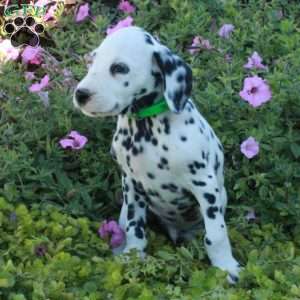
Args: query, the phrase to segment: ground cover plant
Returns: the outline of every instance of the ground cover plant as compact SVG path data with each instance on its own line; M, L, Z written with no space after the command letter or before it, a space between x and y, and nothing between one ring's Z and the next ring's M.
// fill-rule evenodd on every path
M298 1L277 0L269 1L218 1L180 0L160 1L75 1L66 1L66 6L54 8L40 40L40 48L34 50L25 46L17 49L10 46L8 37L1 30L0 52L0 299L102 299L131 300L165 299L180 300L205 299L300 299L300 171L300 112L299 105L300 83L300 5ZM117 219L120 207L120 174L117 166L109 155L110 143L115 123L115 119L90 119L73 109L72 90L86 72L88 61L87 53L97 47L103 38L118 27L127 26L131 24L144 27L187 61L193 69L194 85L192 96L202 114L206 117L223 143L226 161L225 176L229 199L227 222L235 256L244 266L239 283L235 286L228 285L224 272L210 266L203 247L203 232L193 242L176 247L156 228L148 229L149 243L146 260L140 261L133 252L130 260L113 256L109 244L99 236L98 228L105 219ZM79 133L77 143L68 136L72 130Z

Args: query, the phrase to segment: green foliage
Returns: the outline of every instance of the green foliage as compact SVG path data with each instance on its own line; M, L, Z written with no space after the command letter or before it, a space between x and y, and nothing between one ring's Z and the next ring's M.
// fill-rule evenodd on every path
M119 209L117 203L120 196L120 177L118 168L109 155L109 150L115 119L89 119L72 108L72 91L61 83L62 74L51 73L50 107L46 109L37 96L28 92L28 83L24 78L25 67L19 63L8 63L1 68L0 93L0 191L0 200L0 298L11 300L38 299L92 299L137 300L251 299L300 300L300 225L300 181L300 131L299 86L300 54L300 5L298 1L277 0L265 1L178 0L164 1L135 0L138 11L134 18L136 24L159 36L160 40L185 59L192 66L194 77L193 97L199 109L213 127L224 145L226 158L226 184L229 194L229 208L227 218L236 256L245 266L240 283L235 287L228 286L223 272L209 266L202 244L202 237L184 246L175 248L161 235L149 230L149 255L143 263L134 256L128 261L112 256L110 250L97 236L98 220L118 215ZM96 19L76 25L71 15L63 17L59 29L52 29L53 46L47 46L47 50L58 59L62 67L69 68L78 81L86 72L83 55L97 46L104 37L107 26L125 16L114 9L118 1L92 1L92 9ZM239 97L244 78L255 73L267 80L272 90L272 100L261 107L254 109ZM87 146L79 152L62 150L57 142L73 128L89 138ZM246 159L240 151L240 143L251 135L260 142L260 155L250 160ZM187 50L195 35L201 35L220 51L201 50L197 55L191 56ZM247 71L243 67L252 51L257 51L263 58L269 70L261 71ZM235 30L229 40L219 38L217 31L224 22L234 24ZM255 223L247 223L243 216L250 207L254 208L258 217ZM44 256L36 256L36 246L46 251ZM233 58L227 62L224 54L230 54Z
M34 205L29 209L23 204L12 204L0 197L0 295L3 299L16 300L30 299L37 300L51 299L56 300L80 299L149 300L156 299L163 300L228 299L298 299L300 295L299 278L300 274L299 245L300 247L299 231L294 240L282 230L282 226L271 224L259 225L251 224L241 221L230 233L234 248L241 261L245 264L240 283L235 287L228 285L225 272L210 266L201 243L203 236L188 244L175 248L162 236L150 231L149 254L143 262L133 252L129 260L122 257L113 257L106 243L97 236L99 224L86 218L74 218L49 203L41 209L41 205ZM41 247L44 252L38 252Z

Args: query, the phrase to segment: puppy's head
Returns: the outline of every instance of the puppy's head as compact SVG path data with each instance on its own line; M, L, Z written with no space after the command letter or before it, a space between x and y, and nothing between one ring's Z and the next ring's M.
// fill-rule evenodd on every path
M130 27L121 29L105 38L99 47L92 52L92 64L89 69L87 74L80 82L75 90L73 102L76 107L80 108L83 113L89 116L110 116L117 115L130 107L139 103L142 99L152 103L158 98L164 96L171 111L178 113L182 110L191 92L192 84L192 74L190 68L185 64L181 58L174 54L166 47L162 45L148 33L137 27Z

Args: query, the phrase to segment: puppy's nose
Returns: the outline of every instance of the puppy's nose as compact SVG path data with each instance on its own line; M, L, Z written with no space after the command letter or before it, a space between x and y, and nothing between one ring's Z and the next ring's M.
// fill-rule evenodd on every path
M91 93L88 89L80 88L82 89L77 89L75 93L75 96L77 101L79 105L83 105L87 103L89 101L91 94Z

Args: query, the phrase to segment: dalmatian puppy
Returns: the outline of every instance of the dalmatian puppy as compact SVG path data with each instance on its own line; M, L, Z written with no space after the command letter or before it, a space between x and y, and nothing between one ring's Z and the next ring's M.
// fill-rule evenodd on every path
M178 56L173 53L148 33L137 27L129 27L120 30L106 37L98 48L92 52L93 61L86 76L82 79L75 90L73 102L85 115L93 117L118 116L117 128L113 138L111 150L122 170L123 203L119 220L120 225L126 234L126 243L120 248L124 254L135 248L143 255L147 244L145 230L147 210L155 214L169 233L170 238L174 241L191 239L204 221L205 229L204 242L211 264L229 272L228 279L231 283L238 281L239 265L233 256L224 217L227 199L223 175L224 158L222 145L210 126L196 108L190 97L192 86L192 73L190 67ZM143 109L151 106L163 98L166 102L169 110L144 118L136 118L135 114Z

